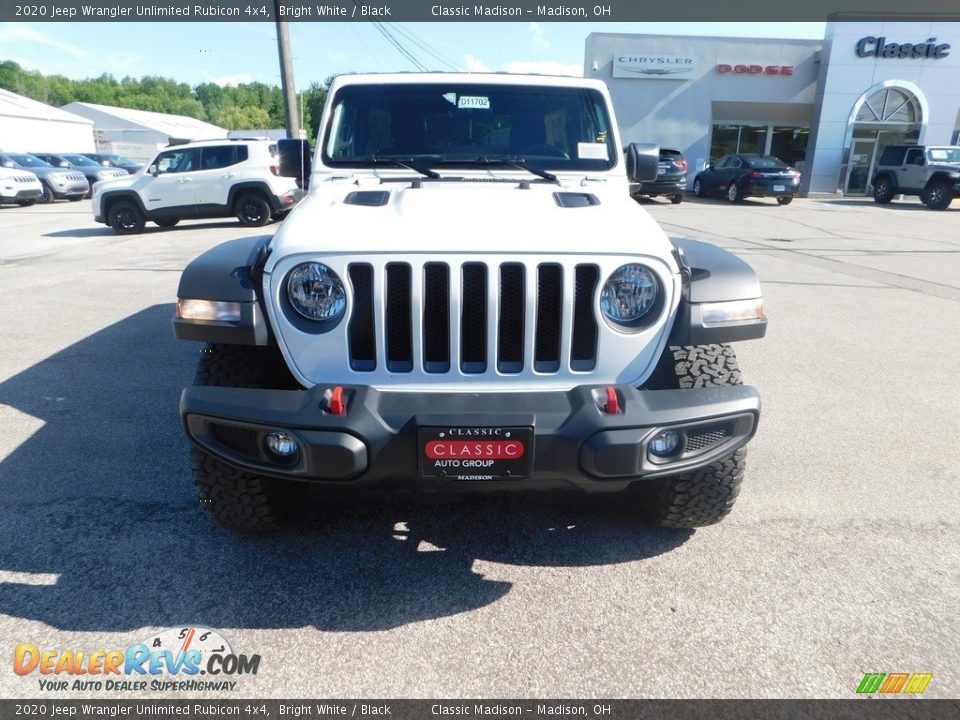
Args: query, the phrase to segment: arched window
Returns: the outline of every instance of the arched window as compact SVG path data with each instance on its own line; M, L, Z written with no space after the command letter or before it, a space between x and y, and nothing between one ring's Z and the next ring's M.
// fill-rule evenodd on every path
M856 123L885 124L913 124L919 122L920 112L916 98L912 93L896 87L887 87L872 93L863 103L856 116Z

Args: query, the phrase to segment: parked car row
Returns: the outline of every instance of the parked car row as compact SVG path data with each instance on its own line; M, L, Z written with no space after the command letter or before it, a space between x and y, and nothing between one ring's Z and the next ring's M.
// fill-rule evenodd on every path
M6 189L0 196L1 202L12 202L26 207L37 202L48 203L58 199L76 201L91 195L94 183L127 175L129 171L116 165L106 165L104 161L93 159L96 154L35 152L37 153L0 153L0 167L7 171L19 171L19 176L23 178L25 173L32 175L34 180L29 191L24 185L17 184L18 192L9 195Z
M697 197L722 196L735 203L747 197L774 197L780 205L788 205L798 192L801 173L777 158L769 155L747 154L727 155L710 163L694 177L693 192ZM659 166L656 181L638 182L631 178L630 193L636 200L642 197L667 196L675 205L682 202L687 184L688 163L678 149L661 148L659 152Z

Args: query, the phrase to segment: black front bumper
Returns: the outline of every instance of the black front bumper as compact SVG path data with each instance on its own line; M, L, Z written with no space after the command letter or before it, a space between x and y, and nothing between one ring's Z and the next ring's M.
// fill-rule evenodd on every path
M568 391L503 393L431 392L383 392L367 386L345 386L346 415L335 415L326 411L325 388L288 391L196 386L184 389L179 409L188 437L201 448L231 464L262 474L308 481L355 485L397 484L419 478L418 427L532 427L534 434L532 477L523 480L465 481L423 479L425 483L517 489L573 485L591 491L622 490L630 481L672 475L701 467L742 447L755 434L761 402L755 388L744 386L642 392L623 384L615 387L620 410L616 415L605 411L606 386L580 386ZM302 449L292 461L281 461L266 450L265 434L279 429L293 434ZM678 430L684 438L678 451L669 459L659 459L647 450L651 436L666 428Z

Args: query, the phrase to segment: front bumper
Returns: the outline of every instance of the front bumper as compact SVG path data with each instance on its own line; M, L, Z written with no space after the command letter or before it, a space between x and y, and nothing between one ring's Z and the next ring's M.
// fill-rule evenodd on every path
M13 202L33 200L39 199L42 194L42 190L37 188L13 188L9 190L0 188L0 198L5 202Z
M82 197L86 195L90 192L90 184L85 180L83 181L70 181L60 184L51 184L53 196L58 199L73 197Z
M262 474L308 481L354 485L399 484L419 478L418 427L532 427L534 435L532 476L522 480L466 481L439 479L420 480L431 485L516 489L575 486L588 491L618 491L632 481L672 475L702 467L745 445L756 431L760 407L758 390L747 386L651 391L640 391L626 385L614 387L619 400L618 414L605 412L606 387L580 386L568 391L503 393L435 393L385 392L366 386L343 386L347 414L337 416L326 411L325 388L291 391L195 386L183 390L179 411L187 434L196 445L229 464ZM287 463L272 456L265 446L265 434L278 429L295 435L302 451ZM646 447L653 435L666 428L678 430L685 438L677 452L669 459L657 459Z

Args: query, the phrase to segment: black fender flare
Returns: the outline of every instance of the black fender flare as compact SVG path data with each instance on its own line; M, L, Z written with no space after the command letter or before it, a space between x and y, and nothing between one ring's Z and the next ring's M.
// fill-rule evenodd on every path
M880 171L875 174L871 183L872 186L876 186L877 182L881 179L885 178L889 180L894 190L898 189L898 182L896 174L890 171L883 170L885 171Z
M195 299L240 303L241 313L239 322L189 320L177 317L173 319L173 334L179 339L239 345L274 345L275 341L265 310L260 271L269 251L268 245L273 235L243 237L225 242L206 251L188 264L181 275L177 293L178 299Z
M925 191L929 189L932 185L939 183L945 183L951 186L951 188L959 182L960 182L960 177L951 175L948 171L937 171L932 174L928 180L924 188Z
M273 213L280 209L280 204L276 196L270 188L268 184L262 181L251 180L240 182L232 186L228 194L227 206L233 208L237 198L244 193L250 191L258 192L262 194L270 205Z
M105 222L109 222L109 213L112 205L121 200L125 200L132 201L140 210L146 219L151 219L151 213L144 206L140 197L135 191L126 189L119 189L117 190L104 192L101 196L101 213Z
M733 323L726 325L705 325L703 321L703 304L762 299L762 291L757 274L749 264L731 252L713 244L688 238L671 238L684 278L682 296L669 340L671 346L705 345L760 338L765 335L767 322L765 317L754 321Z

